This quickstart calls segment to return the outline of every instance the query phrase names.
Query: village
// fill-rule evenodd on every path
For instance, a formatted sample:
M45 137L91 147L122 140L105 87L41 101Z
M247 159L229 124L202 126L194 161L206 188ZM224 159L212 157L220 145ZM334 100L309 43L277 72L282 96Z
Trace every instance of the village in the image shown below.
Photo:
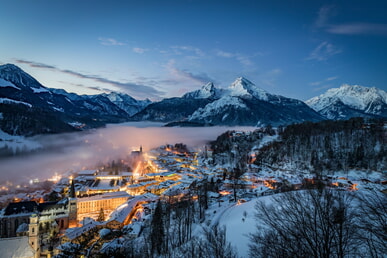
M223 207L243 203L255 198L286 191L318 187L317 179L311 175L305 175L273 170L264 171L250 162L244 172L238 178L234 177L229 168L213 165L212 158L213 152L206 146L202 151L192 151L185 145L180 143L173 145L166 145L144 152L142 148L131 152L127 160L122 160L119 165L79 171L66 177L57 177L56 182L51 189L44 194L44 189L37 193L41 195L38 199L34 194L16 196L0 213L0 246L2 250L16 250L26 257L52 257L59 254L64 254L78 246L84 246L82 255L89 256L95 252L103 253L119 241L138 238L144 229L149 228L156 205L159 200L174 202L189 198L195 201L204 193L197 190L199 184L205 184L205 197L211 207ZM342 176L327 176L318 180L326 186L356 191L359 187L382 190L384 182L347 174ZM132 171L123 171L131 167Z

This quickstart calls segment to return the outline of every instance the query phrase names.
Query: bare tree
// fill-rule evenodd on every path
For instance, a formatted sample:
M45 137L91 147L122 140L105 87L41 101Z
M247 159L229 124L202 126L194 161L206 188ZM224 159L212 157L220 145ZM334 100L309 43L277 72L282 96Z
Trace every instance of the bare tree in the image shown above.
M250 257L354 257L358 255L359 240L356 233L360 230L356 226L356 217L355 210L350 207L353 200L352 194L348 192L336 191L328 189L322 189L320 190L309 190L294 192L290 192L272 197L272 202L268 204L261 201L256 203L256 217L258 224L256 232L250 235Z
M232 247L230 243L226 239L226 227L221 227L217 224L210 227L203 227L203 232L205 237L204 242L202 239L202 248L203 246L202 252L204 253L204 257L219 258L236 258L237 256L235 251Z
M363 192L358 196L360 203L359 207L360 209L359 224L361 228L361 232L360 236L364 243L368 244L367 245L368 256L373 257L384 257L387 253L387 199L385 194L375 191L366 191L368 192Z

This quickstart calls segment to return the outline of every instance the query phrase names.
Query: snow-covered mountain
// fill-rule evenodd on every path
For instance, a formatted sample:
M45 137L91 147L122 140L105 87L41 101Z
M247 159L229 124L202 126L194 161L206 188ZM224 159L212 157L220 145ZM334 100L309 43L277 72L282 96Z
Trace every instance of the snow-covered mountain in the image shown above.
M126 94L114 92L112 92L108 94L101 94L106 97L113 103L118 107L125 111L129 116L131 116L137 113L142 110L147 106L152 103L149 99L143 100L137 100L130 96Z
M211 99L216 99L220 97L224 91L221 89L216 88L212 82L209 82L200 89L195 91L189 92L184 95L183 94L183 98L190 99L202 99L206 98Z
M387 117L387 93L380 89L373 87L367 87L356 85L343 84L340 88L333 88L321 95L310 99L306 102L309 106L327 118L335 120L340 119L348 119L352 117Z
M268 124L274 125L287 124L306 121L318 121L324 118L301 101L271 94L260 88L245 78L241 77L235 80L228 88L224 89L216 88L213 83L208 83L198 90L187 93L180 98L175 98L165 99L157 103L153 103L143 110L132 117L133 120L144 120L168 122L172 125L190 126L193 125L250 125L252 126Z
M52 132L70 131L76 127L82 127L87 128L100 126L106 123L124 122L128 120L130 116L140 111L150 104L150 100L136 100L130 96L122 93L114 93L94 95L78 95L74 93L69 93L62 89L56 89L48 88L39 83L38 81L18 67L12 64L0 65L0 112L4 118L0 121L0 128L6 132L12 134L19 134L28 135L37 133ZM44 129L37 126L40 122L44 122ZM50 125L50 121L55 121L56 125L55 128Z
M240 77L235 80L230 86L222 92L223 94L217 99L203 107L195 111L188 119L189 122L208 124L225 125L249 125L253 126L267 124L275 125L286 124L308 121L320 121L322 117L302 102L296 99L292 99L277 95L273 95L258 87L246 78Z

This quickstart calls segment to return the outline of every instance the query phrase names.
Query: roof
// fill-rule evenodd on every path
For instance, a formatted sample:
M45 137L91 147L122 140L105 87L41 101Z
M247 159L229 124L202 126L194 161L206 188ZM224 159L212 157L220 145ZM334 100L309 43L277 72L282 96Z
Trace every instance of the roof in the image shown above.
M33 249L29 244L28 238L29 237L25 236L24 237L4 238L0 238L0 243L1 257L14 258L33 258L35 253Z
M23 201L25 202L9 203L8 205L5 209L4 215L9 215L23 213L31 213L38 209L38 203L34 201Z
M110 221L114 221L114 220L119 222L122 223L124 222L130 213L136 206L139 202L148 201L144 197L138 196L134 198L125 203L120 206L114 211L112 213L110 216L109 222Z
M34 201L22 201L24 202L9 203L7 207L5 209L4 215L7 216L15 214L20 214L24 213L26 214L35 212L41 212L45 210L49 210L55 208L61 208L66 205L65 203L61 202L52 202L38 203Z
M112 192L99 195L90 196L90 197L77 198L78 203L79 202L94 201L98 200L111 199L124 197L129 198L132 196L127 193L128 192L123 191L120 191L116 192Z
M67 229L65 235L71 240L75 239L83 234L96 227L100 225L101 225L101 223L96 221L90 221L89 223L81 227L71 228Z
M77 174L80 175L94 175L96 172L96 170L84 170L82 171L81 171Z

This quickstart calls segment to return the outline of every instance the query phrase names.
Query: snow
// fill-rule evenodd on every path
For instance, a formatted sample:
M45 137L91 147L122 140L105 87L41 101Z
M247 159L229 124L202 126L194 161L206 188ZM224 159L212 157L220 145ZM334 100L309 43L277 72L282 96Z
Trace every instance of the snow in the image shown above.
M105 237L111 233L111 230L107 228L104 228L99 231L100 238L104 238Z
M220 113L223 112L225 107L230 106L234 106L241 109L243 108L247 108L247 107L239 98L230 96L225 96L221 98L220 99L208 104L203 108L200 108L193 113L189 118L189 120L203 119L203 117L210 117Z
M34 251L30 245L29 244L27 235L23 237L5 238L0 239L0 243L1 257L14 258L23 258L34 257Z
M14 88L18 90L20 90L20 88L16 86L11 82L8 81L1 78L0 79L0 87L10 87Z
M24 102L11 99L5 98L0 98L0 103L9 104L21 104L25 105L29 107L31 107L33 106L29 103Z
M344 84L339 88L334 88L330 89L320 96L314 97L306 101L305 103L315 110L319 111L329 106L335 102L340 101L344 104L356 109L365 110L373 101L377 100L382 103L387 104L387 92L380 89L361 86L357 85L352 85Z
M216 98L220 96L222 92L222 90L216 88L212 82L210 82L208 83L198 90L186 93L183 97L184 98L205 99L203 98Z
M248 244L250 241L248 237L248 234L255 232L256 228L255 207L256 201L262 201L266 203L270 203L273 196L263 196L244 203L238 204L234 204L222 210L216 215L212 221L212 225L218 223L220 227L226 226L226 235L227 241L229 241L236 250L240 258L241 257L249 257L248 253L249 249ZM243 216L245 212L246 216Z
M62 108L53 107L54 110L60 112L64 112L64 109Z
M39 93L44 93L51 92L46 88L41 87L39 88L30 88L32 89L34 93L38 94Z
M240 96L251 95L260 100L268 101L269 99L268 95L270 95L264 90L259 88L254 84L248 80L242 77L239 77L233 82L229 88L229 95L232 96Z

